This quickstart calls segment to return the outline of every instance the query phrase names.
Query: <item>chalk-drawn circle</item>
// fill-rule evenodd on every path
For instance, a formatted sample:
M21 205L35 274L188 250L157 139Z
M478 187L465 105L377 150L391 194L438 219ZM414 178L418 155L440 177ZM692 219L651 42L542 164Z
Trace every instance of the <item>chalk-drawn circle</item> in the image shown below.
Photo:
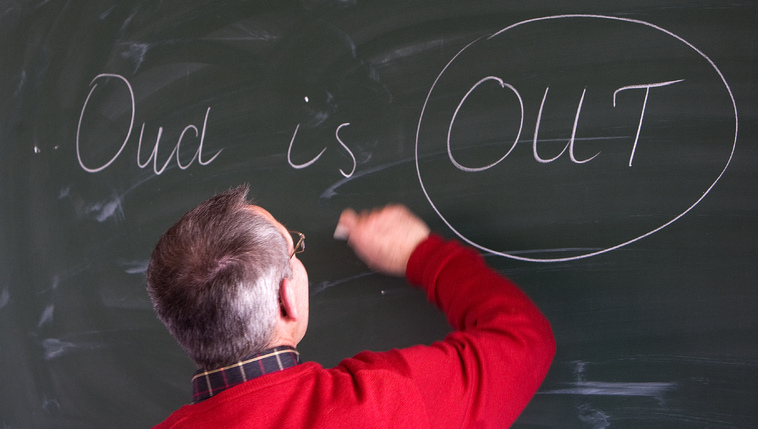
M639 20L598 15L558 15L527 20L509 26L488 37L483 37L473 41L458 52L446 65L436 78L428 93L421 112L416 132L415 153L416 170L421 187L429 203L444 223L462 240L479 249L496 255L519 260L538 262L553 262L574 260L606 253L638 241L659 231L680 219L701 202L721 178L731 162L737 142L738 126L738 117L736 104L731 90L723 74L708 56L683 38L659 26ZM639 81L615 82L613 86L604 89L617 90L622 87L663 82L678 82L668 84L667 90L677 91L688 94L698 92L686 86L690 84L700 88L713 88L715 83L719 93L701 91L706 94L696 95L682 103L681 112L673 108L670 100L663 103L665 108L660 109L668 114L685 117L685 119L677 119L683 125L687 119L690 125L695 117L720 118L716 126L710 125L709 131L718 128L707 144L700 145L693 149L684 145L685 152L681 152L681 142L675 138L677 130L665 130L665 120L650 121L659 136L646 135L640 117L644 117L645 112L636 119L640 121L639 128L644 134L639 136L640 144L645 149L637 149L637 155L632 152L635 162L635 167L627 167L619 173L602 170L613 162L614 152L606 147L596 146L602 149L595 149L577 156L578 159L588 160L597 152L597 160L593 159L580 167L595 170L584 170L585 174L589 171L596 177L606 175L613 178L607 182L603 182L596 178L584 187L585 194L592 195L596 188L609 188L597 193L607 200L618 194L616 203L630 207L635 203L642 207L642 211L627 217L635 219L649 217L656 224L643 224L620 228L618 226L629 219L624 219L626 212L611 212L599 215L598 219L578 222L584 224L585 229L579 231L575 237L567 236L567 241L561 242L559 249L532 247L527 242L522 249L510 250L497 249L491 244L482 244L482 239L473 237L471 231L466 231L465 224L472 220L462 221L448 212L459 210L470 215L480 207L497 202L503 207L515 207L528 201L530 196L516 191L509 191L508 186L517 182L521 184L529 181L529 177L517 176L522 168L531 174L537 171L537 167L524 167L521 159L522 164L517 165L513 162L507 166L508 160L498 159L499 155L487 155L488 159L495 159L496 163L488 164L479 161L478 165L498 166L483 173L468 171L460 173L452 170L439 170L437 166L443 158L449 162L454 156L441 156L446 143L450 148L450 136L445 143L444 133L453 128L451 123L444 122L452 116L452 108L437 106L449 98L454 107L461 96L450 89L456 86L464 93L479 79L488 76L496 76L504 82L522 93L524 100L528 97L519 85L532 86L533 93L539 90L539 97L530 99L532 105L528 109L533 121L541 98L544 105L549 105L554 99L548 97L547 86L565 83L559 73L550 74L550 70L544 71L544 60L560 62L553 70L561 71L563 67L573 67L575 71L566 75L573 76L579 75L576 71L582 67L581 58L572 58L573 48L570 43L579 41L581 37L591 37L590 43L583 43L582 52L593 57L594 64L585 73L591 78L600 76L598 69L611 70L624 67L626 78L639 76ZM703 177L698 182L699 190L689 189L680 193L673 185L668 191L681 201L669 204L664 208L656 208L651 204L665 200L661 197L651 202L645 200L644 190L653 187L655 183L645 185L635 201L619 203L623 193L633 194L636 189L632 187L623 187L619 184L624 177L639 177L641 173L628 173L633 171L644 172L646 167L655 172L655 178L664 188L666 182L678 180L677 171L681 170L683 179L698 174ZM564 153L545 143L552 139L542 139L545 117L541 126L538 119L534 140L518 142L520 146L534 146L534 158L553 159L558 160L549 166L551 172L559 171L556 165L569 155L557 156ZM539 57L540 49L532 49L529 56L518 56L518 47L511 46L518 40L526 40L525 32L538 45L540 40L546 44L568 43L566 50L560 50L562 57L557 59ZM590 223L600 224L612 217L620 218L603 226L606 231L619 230L632 235L624 237L622 233L609 235L611 242L597 243L588 246L583 243L570 243L571 239L586 236ZM481 58L493 58L499 55L510 61L507 67L502 67L496 70L482 69L479 76L467 75L471 82L467 87L466 81L461 84L458 69L474 69L482 63ZM490 183L488 188L466 189L466 181L458 178L459 174L491 174L490 178L498 179L501 186L495 187ZM660 56L658 60L676 57L681 64L672 61L667 64L655 64L655 68L643 64L644 48L652 46L665 52L666 57ZM612 140L622 142L630 148L634 135L603 137L602 132L607 130L601 130L600 135L586 136L580 143L588 147ZM599 110L592 111L587 107L583 107L580 101L578 109L573 105L571 114L577 113L574 123L574 133L582 133L580 115L598 114L604 114ZM579 94L586 106L590 104L589 95L598 88L593 87L592 79L578 83L579 87L575 102L579 100ZM628 46L620 53L614 55L611 51L615 48L606 39L616 41L629 37L630 27L634 33ZM653 97L666 92L656 92L657 88L645 93L644 89L638 89L636 98L639 109L642 98L647 102L647 96ZM571 124L563 123L565 139L558 145L565 150L569 148L567 142L571 133ZM701 167L696 164L707 158L714 158L713 164L708 164L700 175L696 169ZM577 29L587 28L598 25L601 31L609 34L591 34ZM566 161L561 168L561 185L565 185L566 172L570 170ZM698 137L694 131L681 131L683 139L691 140ZM682 71L695 67L700 67L697 77L693 77ZM544 205L548 209L560 214L563 207ZM483 140L467 149L475 151L484 146ZM673 165L675 161L687 158L687 166ZM511 175L495 176L493 171L497 168ZM467 194L465 202L455 200L455 195ZM551 223L561 223L553 219L540 219L544 225ZM569 207L568 212L574 210L578 213L582 213L582 207ZM648 159L644 160L639 156L640 151L648 153ZM531 80L525 79L521 82L514 82L522 76L529 76ZM582 86L588 95L588 100L584 100ZM559 41L550 37L558 34L562 36ZM499 216L497 212L489 216L497 220ZM481 199L477 200L470 196L481 194ZM569 189L576 191L580 185L576 184ZM502 225L502 229L512 228L511 224ZM630 105L634 104L631 97L625 101ZM544 49L547 53L555 53L560 51ZM673 128L678 126L676 120L671 120ZM573 203L568 198L560 204ZM556 250L560 251L560 257L554 257ZM542 206L540 202L533 206L538 209ZM550 87L550 97L556 88ZM671 171L670 177L664 177L667 171ZM505 53L501 50L504 46L509 48ZM598 98L594 100L605 100L613 110L608 100ZM538 146L540 151L546 152L537 156ZM505 219L507 210L503 209L502 214ZM719 156L710 156L710 150ZM483 230L482 225L477 225L476 229ZM656 73L648 73L649 69L654 69ZM658 96L657 102L666 97ZM539 128L540 140L536 139ZM650 166L636 167L646 163ZM636 56L639 64L633 63ZM468 116L475 119L476 113ZM447 188L456 187L447 193ZM466 140L459 137L456 142ZM662 165L654 166L655 161ZM614 179L618 182L614 188ZM689 202L682 200L689 197ZM638 76L632 73L639 71ZM594 48L599 52L591 52ZM535 63L530 65L529 59ZM608 205L614 205L613 200ZM627 160L631 165L631 158ZM662 178L671 180L657 180ZM440 131L435 128L445 129Z

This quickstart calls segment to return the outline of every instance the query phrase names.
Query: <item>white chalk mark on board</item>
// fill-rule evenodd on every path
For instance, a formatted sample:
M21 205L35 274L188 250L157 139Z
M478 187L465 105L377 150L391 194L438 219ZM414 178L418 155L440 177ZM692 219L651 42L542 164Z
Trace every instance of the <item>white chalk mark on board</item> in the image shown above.
M576 381L568 383L559 383L564 387L553 389L549 389L538 392L542 394L577 395L594 396L639 396L656 398L658 401L662 401L664 394L677 389L678 385L674 382L619 382L587 381L585 378L585 371L589 363L585 361L576 361L574 370Z
M523 101L518 91L513 86L494 76L488 76L475 83L462 98L454 112L448 128L447 139L447 147L448 157L455 167L463 171L472 172L478 172L486 170L495 166L505 159L513 150L516 146L520 137L523 128L524 116L524 106ZM452 153L451 146L451 137L452 129L459 111L471 93L482 84L491 80L496 81L503 89L507 87L515 94L519 101L521 114L521 120L518 132L509 150L498 160L486 166L473 168L464 166L457 162Z
M548 159L543 159L538 155L537 146L540 124L546 98L548 93L549 87L546 87L540 106L537 117L533 141L533 155L536 160L541 163L549 163L559 159L568 148L571 161L577 164L583 164L593 159L599 155L598 153L587 159L581 161L577 160L574 154L574 150L576 138L576 133L583 103L586 93L586 88L583 90L577 109L570 138L569 141L562 151L555 157Z
M94 218L99 222L104 222L110 218L115 217L115 219L120 220L124 218L124 214L120 197L114 194L110 200L103 201L94 203L86 207L85 212L90 215L94 215Z
M91 83L92 88L85 101L80 115L79 124L77 128L76 143L76 150L79 163L82 168L86 171L92 173L98 172L106 168L114 162L123 151L131 134L134 122L136 109L135 106L135 98L133 90L127 79L119 75L113 74L100 74L93 79ZM81 126L85 111L89 101L97 86L96 81L101 78L117 78L122 80L126 85L129 91L131 104L131 117L128 131L123 143L118 151L110 160L100 167L90 168L85 166L81 156L80 145L80 138Z
M92 350L111 347L119 344L116 342L110 341L106 342L100 341L86 341L86 340L74 342L67 341L57 338L46 338L40 343L44 352L44 356L46 360L51 360L68 354L77 350ZM92 337L99 336L109 331L88 331L77 334L77 337L82 336ZM122 335L118 331L115 335Z
M376 173L389 168L393 168L403 164L416 161L414 158L401 159L401 160L377 166L371 169L365 170L340 180L336 182L324 191L319 198L331 198L337 195L337 189L350 181L358 178ZM579 251L598 251L603 249L597 248L562 248L558 249L538 249L514 251L513 254L521 254L550 252ZM617 140L626 138L628 136L612 136L608 137L596 137L576 138L576 141L606 141ZM564 140L561 139L542 139L538 142L545 143L552 143ZM435 154L425 155L424 159L443 154L440 152ZM525 144L526 140L521 140L517 144Z
M589 257L613 251L647 237L667 227L684 216L700 203L719 181L731 163L735 152L739 127L739 117L734 95L722 72L708 56L693 45L674 33L653 24L639 20L609 16L581 14L542 17L522 21L507 27L486 38L478 38L462 48L449 60L435 79L424 102L417 126L415 152L417 176L423 192L430 205L440 218L461 240L481 250L497 255L519 260L535 262L565 262ZM537 258L520 256L512 252L499 251L475 242L459 231L446 217L434 201L422 174L420 148L422 131L426 126L425 116L433 116L439 113L434 111L435 98L438 87L444 88L443 77L452 66L471 46L480 42L485 43L514 28L538 22L570 19L581 20L592 19L630 23L654 29L682 43L687 48L687 52L693 51L699 59L704 59L717 76L716 82L726 90L729 102L728 108L734 119L733 135L729 136L730 150L724 165L710 184L703 192L698 193L694 203L688 203L682 212L675 214L661 225L643 233L636 233L631 238L627 237L609 244L600 249L574 256L553 258ZM630 152L629 167L632 166L639 139L647 105L647 98L651 88L663 87L685 81L683 79L660 82L628 85L617 88L613 95L614 108L617 96L620 92L636 89L645 89L645 100L640 110L635 140ZM572 135L567 148L571 150L573 142L577 141L575 135L584 97L583 92L574 120ZM534 156L537 161L543 163L558 159L543 159L537 154L536 145L541 116L538 116L535 131ZM583 163L594 159L598 154L583 160L576 159L572 154L572 162ZM542 102L544 106L548 91L546 90ZM451 155L454 167L460 168ZM476 85L463 97L464 101ZM482 76L488 76L489 71L483 72ZM498 80L491 76L483 79ZM452 115L451 124L457 118ZM448 151L450 146L448 131ZM465 171L477 171L473 169Z
M0 309L4 308L8 303L10 298L9 288L7 286L3 288L2 292L0 292Z
M54 313L54 306L55 305L51 304L46 307L41 316L37 326L40 327L45 324L50 323L52 322Z
M579 413L578 417L583 423L588 424L590 429L605 429L610 427L610 416L600 410L595 409L589 404L582 404L578 406Z
M375 272L364 272L364 273L333 281L321 281L318 285L310 287L310 296L316 295L322 292L331 287L354 280L375 274Z
M351 172L349 174L345 173L342 169L339 170L341 174L347 178L351 177L355 171L357 165L355 156L352 152L342 140L339 136L339 131L344 127L350 125L350 123L344 123L339 126L335 132L335 136L338 141L343 148L347 151L351 158L353 164Z
M81 167L89 173L97 173L110 166L122 153L128 142L133 130L136 108L134 90L127 79L117 74L110 74L104 73L95 77L91 83L92 87L85 101L81 111L76 134L76 148L77 158ZM131 106L131 117L128 130L121 146L112 158L98 167L87 167L82 158L81 139L82 125L89 101L98 86L96 80L111 78L120 79L127 87L129 94ZM164 128L159 126L153 151L145 162L141 162L141 151L145 126L143 122L138 143L137 154L137 163L140 168L146 168L153 160L153 170L157 176L163 173L174 157L179 168L186 171L196 159L199 164L204 166L209 164L216 159L223 150L222 148L207 160L203 159L203 150L209 116L211 108L207 107L201 130L192 124L186 126L181 133L175 146L163 165L159 169L157 156L161 138ZM199 143L196 151L191 160L185 165L181 164L180 153L182 141L189 132L194 133L194 138L199 138Z
M60 283L60 278L58 275L54 275L56 276L53 276L52 281L50 287L39 291L37 294L40 295L43 293L56 290L58 287Z
M143 43L133 43L129 45L128 49L121 53L122 58L131 60L135 63L133 71L136 73L137 71L144 61L144 59L150 45Z
M100 14L98 17L99 20L103 20L107 18L116 6L113 6Z
M142 274L146 273L149 262L149 260L138 260L134 261L120 261L119 263L124 269L125 273L130 274Z
M542 99L538 113L536 121L535 130L533 140L533 155L536 160L541 163L549 163L554 161L561 157L565 151L568 147L568 145L557 155L553 158L545 159L539 156L537 149L538 138L540 125L542 117L544 106L547 96L550 87L546 87L545 92ZM572 135L572 142L573 140L573 134L575 133L576 127L576 123L574 127L574 132Z
M677 384L673 382L611 382L589 381L582 381L571 383L564 383L565 387L561 388L541 391L540 394L584 395L617 396L639 396L652 397L660 399L665 393L677 389Z
M358 173L345 178L338 181L324 191L320 196L320 198L331 198L337 195L336 189L348 182L355 179L365 176L390 168L409 162L413 162L413 159L406 159L382 165L368 170L364 170Z
M238 40L248 40L270 42L276 42L279 38L277 35L263 28L250 29L245 26L241 24L238 24L233 27L240 29L250 37L235 39ZM222 40L236 40L233 38L226 38Z
M591 252L601 250L601 248L595 247L572 247L568 248L544 248L536 249L514 250L509 253L517 255L533 254L538 253L540 254L545 253L555 253L578 252Z
M523 128L524 118L524 104L521 96L516 88L496 76L487 76L472 86L462 98L454 112L450 121L447 134L447 148L448 156L452 164L460 170L468 172L479 172L487 170L497 165L508 157L516 146ZM518 98L520 110L520 125L515 140L506 153L498 160L488 165L481 167L467 167L460 164L453 155L451 147L451 138L452 130L460 110L472 92L484 83L491 80L497 81L501 88L509 88ZM596 158L600 152L589 158L578 160L575 155L576 133L587 89L585 87L580 98L574 119L571 135L567 144L559 154L551 158L542 158L538 153L537 147L539 133L543 112L549 89L546 87L537 115L533 140L533 155L536 161L544 164L556 161L568 150L571 161L576 164L584 164ZM671 81L627 86L617 89L613 95L613 107L616 107L616 97L619 92L634 89L645 89L646 91L635 138L630 157L629 167L631 167L641 131L650 89L669 85L683 81L684 79Z
M42 408L47 414L52 415L61 411L61 406L58 400L49 398L45 395L42 399Z
M299 122L296 126L287 151L287 160L290 166L295 169L303 169L308 167L315 163L324 154L328 147L324 147L313 159L301 164L297 164L292 161L292 149L300 127ZM339 169L340 173L347 178L351 177L355 171L357 164L355 156L339 135L341 129L351 124L349 123L343 123L338 126L335 132L335 137L338 142L347 152L351 158L353 166L350 173L345 173L344 169ZM309 101L307 96L303 99L307 102Z
M177 166L182 170L187 170L196 159L200 165L206 165L213 161L221 152L221 149L209 161L203 161L201 155L207 122L210 111L210 106L206 111L201 134L199 134L198 128L191 124L185 127L179 137L176 145L160 169L158 167L158 153L160 141L163 132L163 128L159 126L155 147L145 163L141 163L141 151L145 125L143 122L138 142L137 162L141 169L149 165L151 160L153 160L153 170L158 175L163 173L171 161L173 156L175 156ZM180 158L180 148L185 135L189 131L194 132L195 137L200 137L200 144L197 151L186 165L182 165Z
M19 79L18 80L18 84L14 93L13 96L16 97L21 93L25 86L27 78L26 72L27 71L23 70L20 73Z
M616 90L613 95L613 107L616 107L616 97L619 92L634 89L645 89L645 96L642 107L637 131L629 161L629 167L631 167L642 127L646 107L650 90L649 88L666 86L684 81L684 79L680 79L678 80L640 85L633 85L622 87Z
M295 164L292 160L291 154L293 145L300 126L299 122L296 127L290 142L287 154L287 159L290 166L296 169L302 169L307 167L311 165L317 161L326 150L327 148L322 149L320 153L315 157L309 161L302 164Z
M49 338L42 341L42 346L44 350L44 355L46 360L51 360L69 353L74 349L80 347L73 343L61 341L61 340L53 338Z

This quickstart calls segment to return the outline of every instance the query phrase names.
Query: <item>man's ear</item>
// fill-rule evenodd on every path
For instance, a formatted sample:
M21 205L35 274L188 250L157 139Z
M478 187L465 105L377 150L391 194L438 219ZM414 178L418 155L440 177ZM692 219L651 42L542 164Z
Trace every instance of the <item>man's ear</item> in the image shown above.
M284 317L294 321L298 320L299 316L297 309L296 295L294 289L294 284L288 279L286 278L282 280L279 291L279 299L283 318Z

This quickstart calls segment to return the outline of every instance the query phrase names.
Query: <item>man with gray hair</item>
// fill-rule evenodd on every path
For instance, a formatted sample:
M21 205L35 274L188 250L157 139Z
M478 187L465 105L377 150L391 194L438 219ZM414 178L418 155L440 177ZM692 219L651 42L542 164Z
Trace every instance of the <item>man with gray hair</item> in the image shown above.
M434 344L384 352L363 352L328 370L313 362L301 363L296 347L305 334L309 317L307 271L296 255L305 249L305 234L288 230L263 208L247 203L247 187L241 187L216 195L189 212L160 239L151 257L147 273L148 290L159 318L200 368L193 379L193 404L180 408L157 428L300 428L505 427L511 424L530 400L545 377L556 348L548 321L515 285L487 267L475 251L430 233L426 224L403 206L393 205L360 214L348 208L341 215L334 237L344 239L370 268L389 275L403 276L426 291L428 298L444 312L455 331Z

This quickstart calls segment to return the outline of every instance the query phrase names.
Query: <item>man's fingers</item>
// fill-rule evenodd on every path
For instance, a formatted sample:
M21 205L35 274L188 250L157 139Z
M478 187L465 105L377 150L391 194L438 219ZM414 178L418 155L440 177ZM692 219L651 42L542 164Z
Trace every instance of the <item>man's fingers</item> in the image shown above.
M396 204L389 205L358 213L351 209L345 209L341 215L334 233L336 239L347 240L347 244L353 249L357 256L371 268L386 274L397 275L403 275L408 261L412 252L430 233L428 226L404 206Z

